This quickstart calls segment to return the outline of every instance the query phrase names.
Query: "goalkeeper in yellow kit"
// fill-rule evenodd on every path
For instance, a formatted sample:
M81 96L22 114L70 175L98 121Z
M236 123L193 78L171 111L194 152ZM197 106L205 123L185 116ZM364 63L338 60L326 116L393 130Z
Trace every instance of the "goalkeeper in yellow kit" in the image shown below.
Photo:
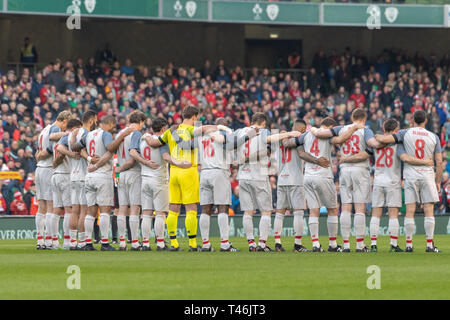
M186 149L182 148L177 144L181 141L192 141L195 135L217 130L217 126L204 126L197 128L194 127L195 122L198 121L200 112L199 109L193 106L188 106L182 111L183 123L178 126L173 132L169 129L161 136L157 139L148 136L146 140L151 147L158 147L167 144L170 151L171 157L181 162L188 162L192 163L192 167L186 170L172 165L170 169L169 188L169 213L166 221L171 243L170 251L182 251L177 240L177 225L178 217L180 212L181 204L185 205L186 214L185 225L189 239L189 251L198 251L196 238L197 232L197 206L199 202L199 175L197 167L198 163L198 153L196 148L190 148Z

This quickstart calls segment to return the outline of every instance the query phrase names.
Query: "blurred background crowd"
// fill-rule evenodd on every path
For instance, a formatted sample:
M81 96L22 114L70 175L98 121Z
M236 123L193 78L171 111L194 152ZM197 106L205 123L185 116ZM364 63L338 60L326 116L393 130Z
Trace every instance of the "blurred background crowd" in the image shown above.
M97 111L99 120L106 115L113 115L117 118L118 130L126 125L126 115L139 108L148 116L145 130L149 129L153 118L161 116L167 118L170 124L181 123L181 110L188 105L195 105L202 110L201 120L205 124L213 124L216 117L228 118L230 128L238 129L249 125L252 114L262 111L267 114L272 129L289 130L296 118L304 119L309 126L319 125L323 117L332 116L340 125L349 123L352 110L358 107L366 109L369 115L367 125L376 133L381 133L383 121L389 118L396 118L404 129L412 123L412 113L416 110L425 110L428 115L427 129L436 133L440 138L445 151L445 171L440 204L436 206L437 213L444 213L449 209L450 195L449 170L447 152L450 146L450 106L449 101L450 79L450 55L438 56L431 54L426 57L420 54L393 49L383 49L372 62L357 51L347 48L342 52L317 52L309 69L299 69L302 57L295 55L289 57L288 65L297 69L282 72L268 69L245 69L241 66L231 66L221 59L216 66L208 60L199 68L181 66L171 63L167 66L151 67L133 64L132 58L119 59L109 47L105 48L97 58L69 60L63 61L57 59L36 72L32 64L37 62L37 49L27 39L22 50L23 68L0 70L0 108L2 124L0 128L0 171L17 171L22 179L0 180L0 214L34 214L36 209L34 180L36 141L40 130L53 121L60 111L69 109L77 116L90 109ZM236 178L237 170L233 167L231 176L233 191L233 211L239 213L239 192ZM337 181L339 174L337 156L333 162L333 170ZM276 202L276 175L271 180Z

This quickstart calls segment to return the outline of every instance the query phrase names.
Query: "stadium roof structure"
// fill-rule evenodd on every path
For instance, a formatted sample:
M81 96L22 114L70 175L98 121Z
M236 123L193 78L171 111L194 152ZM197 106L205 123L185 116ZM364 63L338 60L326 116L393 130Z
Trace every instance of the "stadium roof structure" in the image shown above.
M120 18L125 19L187 21L199 22L286 25L348 26L369 27L375 25L379 27L428 27L439 28L450 27L450 5L384 4L356 3L334 3L322 2L318 3L282 2L199 0L84 0L0 0L0 14L22 14L67 16L78 13L81 17Z

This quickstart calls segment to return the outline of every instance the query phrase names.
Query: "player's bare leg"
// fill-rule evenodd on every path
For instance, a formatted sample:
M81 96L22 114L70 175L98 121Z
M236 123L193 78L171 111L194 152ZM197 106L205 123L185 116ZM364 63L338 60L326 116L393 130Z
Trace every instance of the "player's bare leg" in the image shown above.
M175 204L171 203L170 205L169 203L169 213L167 219L167 226L169 234L171 245L170 251L181 251L183 250L179 247L179 244L177 238L177 225L179 213L181 208L181 204Z
M130 216L129 220L130 226L132 245L132 250L136 251L140 249L139 240L138 238L139 234L139 230L140 216L139 217L140 211L140 206L135 205L131 205L133 206L130 206Z
M95 205L87 208L87 212L84 223L86 242L86 244L84 248L84 251L96 251L96 250L93 246L92 240L92 236L94 228L95 219L98 213L98 207L99 206Z
M282 246L281 241L281 237L283 225L284 216L285 216L286 209L277 209L275 214L274 225L274 231L275 247L275 251L278 252L284 252L285 250Z
M202 240L202 247L201 251L207 252L208 251L213 251L209 240L210 224L210 218L212 214L213 207L212 203L207 205L203 205L202 207L202 211L200 216L199 223Z
M38 200L38 210L35 217L35 221L37 233L37 248L38 250L45 249L45 224L47 208L45 200Z
M142 237L142 245L141 250L144 251L149 251L151 250L150 243L149 238L150 240L151 226L153 218L153 210L143 210L142 213L142 223L141 227ZM163 233L162 239L164 245L164 235ZM131 216L130 219L130 228L132 228L131 223ZM156 221L155 223L155 232L156 230ZM158 236L156 236L157 242L158 240Z
M117 218L118 233L120 244L120 250L122 251L126 251L127 247L125 238L126 226L126 218L129 214L128 206L126 205L121 205L120 207L119 205L119 210Z
M329 208L328 211L327 225L329 237L329 246L328 251L331 252L342 252L342 247L337 244L338 226L338 208Z
M424 227L426 235L427 245L426 252L441 252L438 248L434 246L434 234L435 228L434 207L434 203L425 203L424 206Z
M243 222L243 227L246 234L247 239L249 247L249 251L256 251L256 245L254 235L253 220L253 216L255 212L256 211L250 210L252 211L244 211Z
M262 251L266 252L273 251L270 247L268 247L266 243L270 232L271 224L271 211L262 211L261 213L261 217L259 227L260 234L258 243L258 247L255 249L258 251Z
M101 240L101 250L104 251L115 251L118 250L110 246L109 242L110 222L110 217L111 207L109 206L99 206L100 212L99 226L100 230Z
M320 244L319 239L319 221L320 209L318 208L313 208L315 209L310 209L309 220L308 222L312 241L313 248L313 252L323 252L323 250Z
M409 203L407 204L406 205L406 212L404 221L404 225L406 237L406 252L413 252L413 247L412 240L415 229L415 222L414 218L416 207L416 203Z
M198 251L196 236L197 236L198 221L197 216L197 203L193 203L189 204L185 204L186 212L186 214L185 225L189 240L189 250L192 251Z
M351 218L352 212L352 204L342 204L342 212L340 217L341 233L343 239L344 251L345 252L350 252L350 244L349 240L350 236L352 220Z
M87 213L87 205L80 205L80 212L78 222L78 247L79 249L83 249L86 243L86 236L84 223Z
M155 220L154 227L157 245L157 251L163 251L167 250L167 248L164 241L165 223L166 212L156 211L155 216ZM147 210L143 212L144 217L142 218L145 218ZM144 220L143 222L142 229L144 233Z
M370 228L371 248L371 252L377 252L378 248L377 247L377 240L379 232L380 219L382 215L383 208L381 207L372 208L372 216L370 222Z
M388 230L390 237L390 252L405 252L398 246L399 224L398 218L399 212L399 208L393 207L389 208L388 207L389 221Z

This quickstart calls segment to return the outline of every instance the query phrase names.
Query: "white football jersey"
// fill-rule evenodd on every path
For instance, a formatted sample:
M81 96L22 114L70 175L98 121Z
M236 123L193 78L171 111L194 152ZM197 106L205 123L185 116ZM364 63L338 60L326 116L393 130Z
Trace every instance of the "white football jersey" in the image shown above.
M296 148L286 148L281 144L277 151L278 169L278 186L303 186L303 160L299 156Z
M112 137L110 133L105 131L99 128L95 130L90 132L86 136L85 141L85 145L89 155L92 157L97 156L100 158L109 151L105 147L103 135L108 136L112 142ZM111 159L102 166L102 167L97 169L96 171L90 174L99 173L106 174L111 177L112 173L112 159Z
M398 145L394 144L390 144L390 145L374 150L375 163L374 166L374 186L387 187L395 187L401 185L401 161L398 156Z
M366 128L356 130L353 134L348 140L341 145L340 150L341 155L345 157L362 153L368 148L367 143L369 139L374 137L373 130ZM369 159L364 160L364 161L356 163L341 163L339 168L354 167L364 167L369 168ZM353 124L342 127L339 134L340 136L352 128Z
M265 129L260 131L260 134L250 139L237 148L237 155L238 159L243 159L248 156L249 161L240 164L237 179L240 180L266 181L269 174L269 158L267 154L267 150L268 146L266 140L269 135L269 131ZM252 128L244 128L236 131L236 135L238 139L248 134L248 131ZM257 156L259 152L260 156Z
M199 158L202 169L218 169L229 170L230 165L232 161L231 158L232 152L226 150L227 141L224 143L219 143L213 140L210 135L205 135L198 138L199 144L198 142ZM234 135L226 135L224 139L234 139Z
M325 139L320 139L315 136L310 132L306 132L299 137L300 146L304 145L304 151L317 158L323 157L327 159L331 162L331 138ZM324 168L319 165L309 162L305 162L305 176L324 177L329 178L333 178L333 175L331 165L327 168Z
M57 126L53 124L49 124L42 130L38 138L38 147L39 151L48 150L53 152L53 144L49 139L51 132L58 132L61 130ZM46 168L52 167L53 156L52 156L45 159L41 160L37 163L37 167L48 167Z
M87 161L83 158L79 158L81 159L77 160L73 158L69 158L70 167L71 171L71 181L84 181L87 171ZM77 134L76 141L79 142L84 134L87 134L88 130L82 128L81 127ZM68 137L69 143L72 137L72 132L71 132ZM72 149L70 147L70 142L68 148L72 153Z
M140 138L139 152L142 157L148 160L151 160L156 163L160 165L158 169L153 169L144 165L141 165L141 172L142 176L146 176L150 177L157 178L163 181L168 181L168 166L167 162L163 159L162 154L167 153L171 154L167 145L157 148L153 148L148 145L146 141L146 137L151 136L156 139L158 139L158 136L146 133Z
M122 166L125 162L131 158L129 150L130 150L132 138L135 136L136 139L140 140L141 135L139 131L134 131L134 132L125 137L125 138L119 146L117 150L117 157L119 165ZM134 165L129 169L128 170L136 171L140 171L140 164L136 161ZM119 132L118 135L122 134L127 128L125 128Z

